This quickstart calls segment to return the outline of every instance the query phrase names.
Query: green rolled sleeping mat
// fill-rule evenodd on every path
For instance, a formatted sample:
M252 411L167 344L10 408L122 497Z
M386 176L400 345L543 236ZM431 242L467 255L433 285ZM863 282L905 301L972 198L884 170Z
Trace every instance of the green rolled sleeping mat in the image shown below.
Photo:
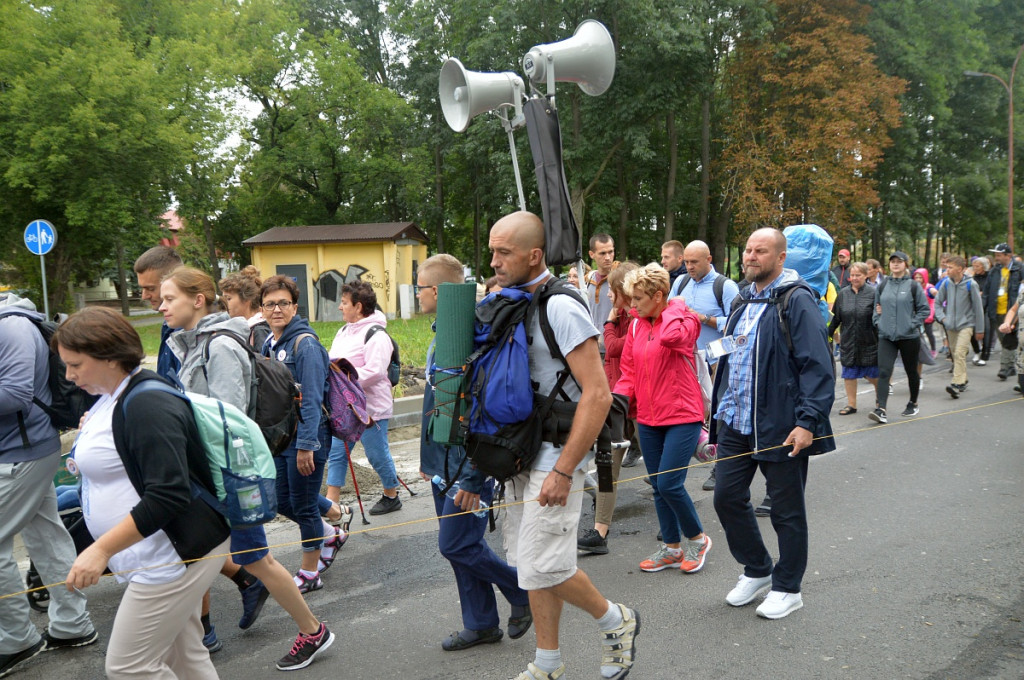
M463 362L473 351L473 342L477 286L473 283L443 283L438 286L434 363L437 367L434 373L435 409L430 419L428 435L436 442L443 445L463 445L458 436L458 430L452 427L463 377Z

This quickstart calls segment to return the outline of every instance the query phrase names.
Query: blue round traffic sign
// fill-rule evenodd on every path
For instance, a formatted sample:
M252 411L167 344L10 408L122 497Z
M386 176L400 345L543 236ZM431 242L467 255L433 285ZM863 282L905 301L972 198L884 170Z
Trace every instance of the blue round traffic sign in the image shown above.
M42 256L47 254L54 248L57 238L56 228L49 222L45 220L35 220L26 227L24 234L24 241L26 246L33 254Z

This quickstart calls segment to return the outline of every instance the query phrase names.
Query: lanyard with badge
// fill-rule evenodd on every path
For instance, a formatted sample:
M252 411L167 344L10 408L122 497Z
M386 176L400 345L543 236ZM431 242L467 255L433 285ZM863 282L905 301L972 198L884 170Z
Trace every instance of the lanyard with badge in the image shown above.
M760 319L763 308L759 312L751 314L751 305L766 304L769 299L747 299L741 303L748 306L743 312L738 320L733 333L708 343L707 352L710 358L716 359L730 354L747 345L750 334L756 327Z

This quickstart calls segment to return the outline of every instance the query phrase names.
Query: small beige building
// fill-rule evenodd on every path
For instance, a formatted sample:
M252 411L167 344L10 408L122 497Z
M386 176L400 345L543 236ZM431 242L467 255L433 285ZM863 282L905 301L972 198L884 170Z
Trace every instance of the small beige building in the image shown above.
M299 313L310 320L319 321L341 320L339 306L342 285L357 280L369 282L375 290L379 306L390 319L399 313L398 297L400 284L414 284L418 264L427 258L427 235L412 222L363 224L276 227L245 240L242 245L252 248L252 261L264 278L277 274L294 277L300 289Z

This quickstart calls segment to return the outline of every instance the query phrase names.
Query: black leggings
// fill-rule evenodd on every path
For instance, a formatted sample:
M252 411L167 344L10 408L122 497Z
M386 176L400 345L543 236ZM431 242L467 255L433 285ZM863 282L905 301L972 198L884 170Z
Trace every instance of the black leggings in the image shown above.
M908 377L910 393L910 402L917 403L920 384L920 376L918 370L918 361L920 349L920 336L913 338L894 341L879 337L878 345L878 356L879 378L876 390L876 399L880 408L886 409L889 387L897 354L899 354Z
M936 340L933 331L933 323L929 322L924 324L924 330L927 337L928 337L930 348L933 352L936 350Z

